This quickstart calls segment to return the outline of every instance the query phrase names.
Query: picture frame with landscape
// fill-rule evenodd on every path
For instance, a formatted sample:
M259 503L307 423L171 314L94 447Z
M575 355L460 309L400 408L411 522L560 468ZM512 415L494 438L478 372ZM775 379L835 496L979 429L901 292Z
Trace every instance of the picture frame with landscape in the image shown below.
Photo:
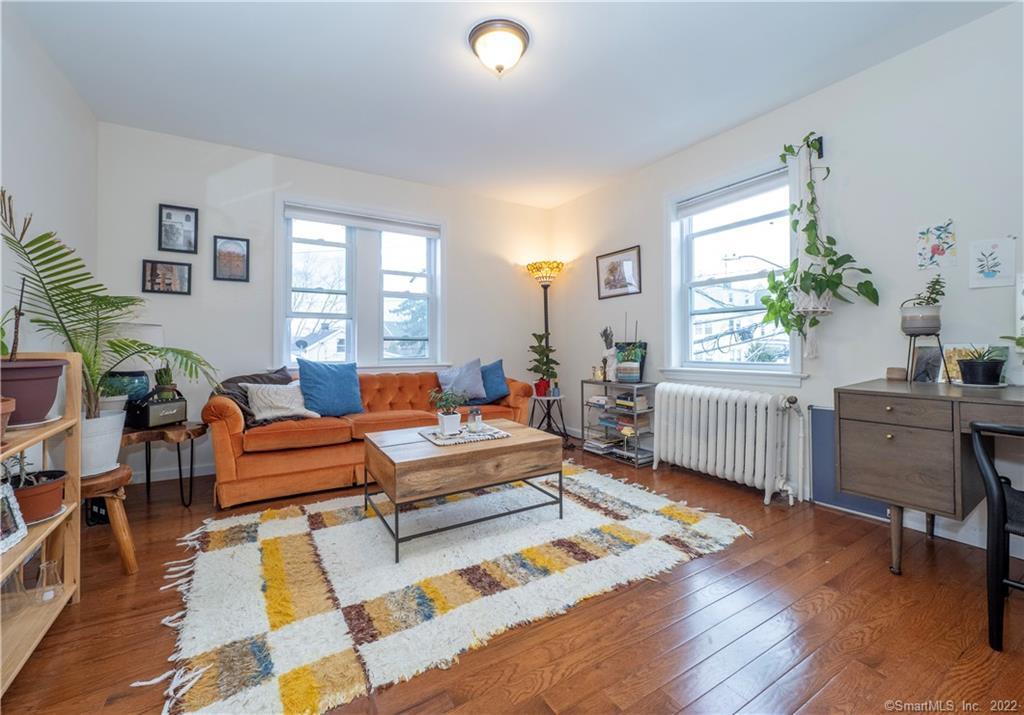
M180 295L191 295L191 263L152 260L144 259L142 274L142 292L147 293L173 294Z
M214 236L213 280L240 282L249 282L250 276L250 266L249 255L250 243L249 239L225 236Z
M642 293L640 246L636 245L629 248L596 256L598 298L602 300L627 295Z
M198 209L167 204L160 204L158 210L158 250L163 251L197 254L199 237L198 226Z

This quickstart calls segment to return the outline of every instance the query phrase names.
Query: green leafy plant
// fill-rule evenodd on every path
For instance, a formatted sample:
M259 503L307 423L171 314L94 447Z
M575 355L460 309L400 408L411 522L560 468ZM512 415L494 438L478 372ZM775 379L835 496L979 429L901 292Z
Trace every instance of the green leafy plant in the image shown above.
M915 306L925 306L936 305L940 303L941 298L945 296L945 281L941 274L937 274L928 282L923 290L912 297L902 302L900 308L909 304Z
M1006 335L1004 336L1000 336L1001 339L1008 340L1014 343L1015 346L1019 349L1024 349L1024 335L1018 336L1012 336Z
M775 272L768 274L768 291L760 300L766 308L765 321L782 327L787 334L796 331L805 338L808 329L817 326L820 321L818 315L799 313L793 294L799 292L820 298L827 293L841 301L851 303L853 298L859 296L876 305L880 302L877 290L871 281L862 277L872 272L856 264L856 260L851 254L839 252L837 238L820 234L820 206L817 194L817 183L828 179L831 172L829 166L816 166L812 158L820 153L823 139L814 132L809 132L798 145L785 145L779 159L784 164L806 157L808 171L807 198L789 206L791 230L804 234L803 252L813 260L802 269L799 257L777 276ZM801 226L801 215L805 218Z
M465 404L467 399L464 393L449 390L433 389L428 396L429 401L440 414L451 415L457 413L457 408Z
M190 380L203 378L214 387L218 386L214 368L197 353L179 348L155 346L138 340L116 337L122 326L134 319L145 301L140 297L110 295L104 285L97 281L81 258L52 232L30 236L31 214L19 226L15 218L13 199L4 189L0 189L0 226L5 244L18 261L20 275L23 280L23 307L31 322L41 330L62 339L70 351L81 353L83 365L83 407L89 419L99 416L103 377L131 358L138 358L150 364L169 363Z
M551 380L557 378L557 372L555 368L560 363L551 356L557 351L548 344L549 333L533 333L534 345L529 346L529 350L533 355L533 359L527 370L537 375L539 379Z
M992 346L975 347L972 343L970 349L965 351L962 359L966 360L981 361L988 361L993 360L1002 362L1002 358L997 357L997 350Z
M10 355L10 349L7 342L7 326L13 321L17 307L13 306L5 311L0 319L0 357L6 357Z

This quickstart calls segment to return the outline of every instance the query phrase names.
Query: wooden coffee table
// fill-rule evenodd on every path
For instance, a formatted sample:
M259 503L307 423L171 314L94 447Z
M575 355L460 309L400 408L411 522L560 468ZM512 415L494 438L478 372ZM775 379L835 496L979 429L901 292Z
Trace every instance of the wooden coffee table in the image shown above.
M423 427L372 433L365 436L365 455L364 505L372 508L395 541L395 563L399 562L399 546L403 542L496 518L550 505L557 505L560 519L563 512L562 489L562 442L559 437L509 420L499 419L487 423L508 433L511 437L452 446L436 446L419 434ZM549 498L542 502L405 536L399 532L399 515L402 506L413 502L511 483L521 480ZM526 480L556 473L559 477L557 496ZM392 527L371 497L381 493L394 505ZM370 477L377 482L382 490L371 495L368 488Z

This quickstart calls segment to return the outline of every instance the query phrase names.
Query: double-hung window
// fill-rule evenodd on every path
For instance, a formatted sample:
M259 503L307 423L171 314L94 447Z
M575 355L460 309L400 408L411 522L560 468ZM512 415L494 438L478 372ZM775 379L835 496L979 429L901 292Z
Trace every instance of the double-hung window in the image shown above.
M364 366L437 363L440 359L440 289L439 285L440 231L438 226L356 214L284 202L284 300L279 333L281 358L293 366L298 358L322 361L355 361Z
M674 306L676 365L680 367L759 370L787 372L793 369L794 341L779 327L762 321L766 313L761 299L767 292L767 274L786 269L791 261L792 247L788 208L790 203L789 178L784 168L678 203L672 240L679 241L673 252L679 262L675 273L680 306Z

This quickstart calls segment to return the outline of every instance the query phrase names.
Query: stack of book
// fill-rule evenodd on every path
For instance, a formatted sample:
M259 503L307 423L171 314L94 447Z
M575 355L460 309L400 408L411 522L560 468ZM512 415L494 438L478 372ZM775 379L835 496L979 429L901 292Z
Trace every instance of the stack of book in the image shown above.
M586 440L583 446L584 450L590 452L597 454L608 454L613 452L617 447L621 447L623 443L622 438L612 437L594 437Z
M611 449L612 454L627 460L636 462L637 466L644 466L653 462L653 451L642 447L637 450L629 449L623 446Z
M642 394L637 394L634 400L634 394L630 392L619 394L615 399L615 406L635 411L643 411L648 409L648 403L647 396Z
M586 404L589 406L603 409L608 407L612 398L606 395L595 395L587 398Z

